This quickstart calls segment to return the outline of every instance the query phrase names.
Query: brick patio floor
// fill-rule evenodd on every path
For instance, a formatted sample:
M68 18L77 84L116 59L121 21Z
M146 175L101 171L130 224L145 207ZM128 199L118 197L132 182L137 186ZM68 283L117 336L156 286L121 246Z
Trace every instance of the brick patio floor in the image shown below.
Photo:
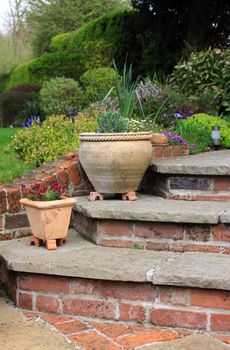
M24 314L27 318L42 319L46 324L64 337L69 342L75 345L76 349L83 350L119 350L144 349L148 345L158 344L167 341L173 341L186 336L192 334L190 331L183 329L174 330L166 328L145 328L144 326L128 325L120 323L106 322L97 322L86 319L74 317L70 317L61 315L53 315L42 313L24 312ZM230 345L230 337L219 335L213 335L224 343Z

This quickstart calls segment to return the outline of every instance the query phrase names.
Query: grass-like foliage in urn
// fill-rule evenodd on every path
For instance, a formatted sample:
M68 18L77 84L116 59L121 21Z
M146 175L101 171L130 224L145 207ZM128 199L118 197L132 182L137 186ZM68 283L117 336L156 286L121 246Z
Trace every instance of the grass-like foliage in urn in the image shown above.
M98 126L99 124L98 131L100 133L113 133L128 132L130 131L129 120L128 118L123 117L120 113L120 112L107 111L102 114L98 117Z

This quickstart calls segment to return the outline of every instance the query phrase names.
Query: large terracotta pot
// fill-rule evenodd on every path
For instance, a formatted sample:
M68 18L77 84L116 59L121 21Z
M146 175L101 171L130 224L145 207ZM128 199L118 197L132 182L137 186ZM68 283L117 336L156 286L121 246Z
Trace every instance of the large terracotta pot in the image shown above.
M39 240L46 241L47 249L56 249L56 240L63 240L67 235L71 214L72 208L76 203L76 199L64 197L60 200L46 201L33 201L23 197L19 202L25 206L28 218L32 232L34 238Z
M92 133L84 133L80 134L80 138L81 142L79 152L80 161L89 179L97 192L104 193L119 193L132 192L137 190L152 157L151 133L145 132L141 132L139 133L106 133L102 134Z

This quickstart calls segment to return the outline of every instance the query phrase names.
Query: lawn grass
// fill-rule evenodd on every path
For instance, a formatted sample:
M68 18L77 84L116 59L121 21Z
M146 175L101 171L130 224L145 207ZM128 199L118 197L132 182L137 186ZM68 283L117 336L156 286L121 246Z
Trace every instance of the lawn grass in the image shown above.
M20 161L12 149L6 152L4 150L5 146L6 146L10 143L12 139L15 134L19 129L15 128L0 128L0 183L13 181L12 180L15 178L19 177L31 169L31 165L30 167L27 163L26 165L21 159Z

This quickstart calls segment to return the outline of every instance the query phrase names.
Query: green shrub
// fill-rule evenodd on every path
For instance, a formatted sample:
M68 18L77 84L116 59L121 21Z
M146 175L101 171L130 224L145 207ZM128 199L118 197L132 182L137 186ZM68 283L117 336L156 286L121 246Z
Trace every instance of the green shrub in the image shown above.
M102 100L107 94L112 87L114 86L115 82L115 73L114 69L105 67L103 68L99 68L86 71L81 77L80 79L83 86L84 92L84 98L86 103L89 104L90 102L94 102Z
M34 164L34 166L39 166L42 164L55 160L57 157L65 155L68 151L75 150L79 145L79 134L82 132L95 132L97 129L97 123L94 114L90 115L89 113L81 113L78 117L76 122L72 123L72 120L63 116L51 116L46 119L40 127L36 122L32 124L31 128L24 128L17 132L10 146L18 154L20 158L27 162Z
M8 126L14 124L20 114L26 107L29 102L33 101L38 91L38 87L28 84L19 85L9 90L7 90L0 94L0 117L2 126Z
M9 89L18 85L25 84L31 84L40 85L40 83L38 79L31 74L30 68L36 61L36 59L35 59L20 65L13 70L10 74L10 76L8 81L6 84L6 88Z
M182 136L183 136L187 143L192 144L196 144L196 147L194 149L195 152L199 152L205 148L212 145L211 135L212 127L217 125L220 126L221 134L221 144L223 147L230 148L230 123L225 120L218 117L212 116L205 114L197 114L193 117L190 117L186 120L179 120L174 129Z
M68 78L61 77L59 78L53 78L48 81L44 82L41 90L40 91L41 104L43 108L47 115L56 114L66 114L67 109L71 109L75 115L80 108L83 95L82 90L78 82Z
M212 50L210 49L205 52L193 52L187 62L177 65L173 74L173 79L175 83L182 91L188 95L211 94L214 100L216 105L218 105L220 112L225 111L230 112L230 68L229 70L230 62L230 49L222 50L218 49Z
M175 126L174 125L173 131L180 135L185 141L189 146L190 150L190 154L193 154L198 153L204 150L212 145L211 133L205 126L201 124L197 121L193 122L191 122L195 120L191 117L183 120L179 120Z

